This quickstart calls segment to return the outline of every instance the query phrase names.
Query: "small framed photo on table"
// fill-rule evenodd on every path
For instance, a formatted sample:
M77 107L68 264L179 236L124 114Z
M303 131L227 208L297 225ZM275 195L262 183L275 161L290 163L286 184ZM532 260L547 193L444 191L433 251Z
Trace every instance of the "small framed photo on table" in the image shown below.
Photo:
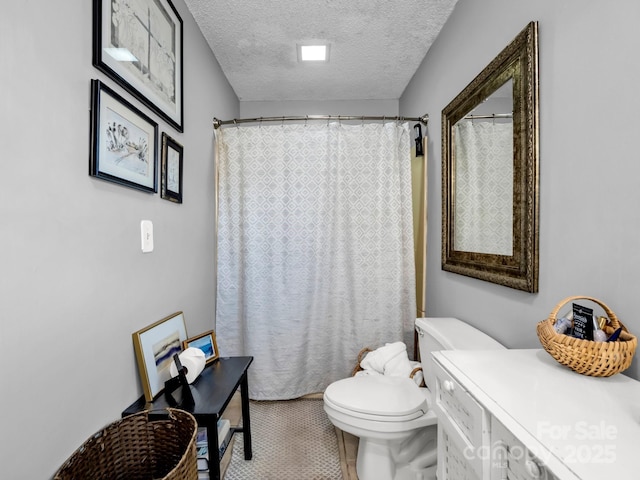
M219 358L218 348L214 331L212 330L188 339L183 342L183 348L185 349L191 347L200 348L205 354L205 360L207 365Z

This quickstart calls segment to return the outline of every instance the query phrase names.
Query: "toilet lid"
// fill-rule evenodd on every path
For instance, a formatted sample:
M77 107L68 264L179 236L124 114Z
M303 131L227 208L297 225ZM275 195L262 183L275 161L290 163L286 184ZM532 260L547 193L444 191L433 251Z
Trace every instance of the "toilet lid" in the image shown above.
M395 419L399 417L416 418L427 412L428 408L426 397L414 381L408 378L377 375L363 375L348 378L335 382L328 386L324 394L325 398L333 404L353 412L376 415L383 417L387 416Z

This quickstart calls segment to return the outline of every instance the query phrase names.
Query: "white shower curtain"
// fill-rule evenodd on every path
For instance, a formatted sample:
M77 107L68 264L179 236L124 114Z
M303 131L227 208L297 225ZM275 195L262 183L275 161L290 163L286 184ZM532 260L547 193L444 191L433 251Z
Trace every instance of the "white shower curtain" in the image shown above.
M332 123L328 124L286 124L271 126L231 127L218 131L219 167L218 281L216 329L221 355L254 355L249 374L250 398L264 400L287 399L324 390L329 383L349 375L360 349L367 346L374 348L393 341L404 341L412 353L415 300L411 191L410 138L408 125L395 123L352 125Z
M462 251L512 256L513 252L512 240L513 236L513 126L511 122L503 123L460 121L454 127L456 171L454 226L456 232L454 249Z

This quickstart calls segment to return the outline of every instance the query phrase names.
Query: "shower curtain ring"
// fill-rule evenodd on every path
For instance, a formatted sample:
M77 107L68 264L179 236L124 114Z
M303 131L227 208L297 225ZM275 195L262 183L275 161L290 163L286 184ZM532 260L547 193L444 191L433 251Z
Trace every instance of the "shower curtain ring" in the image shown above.
M305 127L307 127L308 123L308 115L306 115L305 122Z
M236 128L238 128L237 121L235 118L233 121Z

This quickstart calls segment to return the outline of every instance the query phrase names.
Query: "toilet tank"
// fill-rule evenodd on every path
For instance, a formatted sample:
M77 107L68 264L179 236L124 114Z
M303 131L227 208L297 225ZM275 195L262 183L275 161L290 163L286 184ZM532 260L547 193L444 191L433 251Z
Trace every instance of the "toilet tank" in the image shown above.
M496 340L468 324L456 318L417 318L415 322L415 328L418 334L420 355L426 386L430 389L434 384L434 379L431 352L443 350L483 350L502 349L506 348Z

